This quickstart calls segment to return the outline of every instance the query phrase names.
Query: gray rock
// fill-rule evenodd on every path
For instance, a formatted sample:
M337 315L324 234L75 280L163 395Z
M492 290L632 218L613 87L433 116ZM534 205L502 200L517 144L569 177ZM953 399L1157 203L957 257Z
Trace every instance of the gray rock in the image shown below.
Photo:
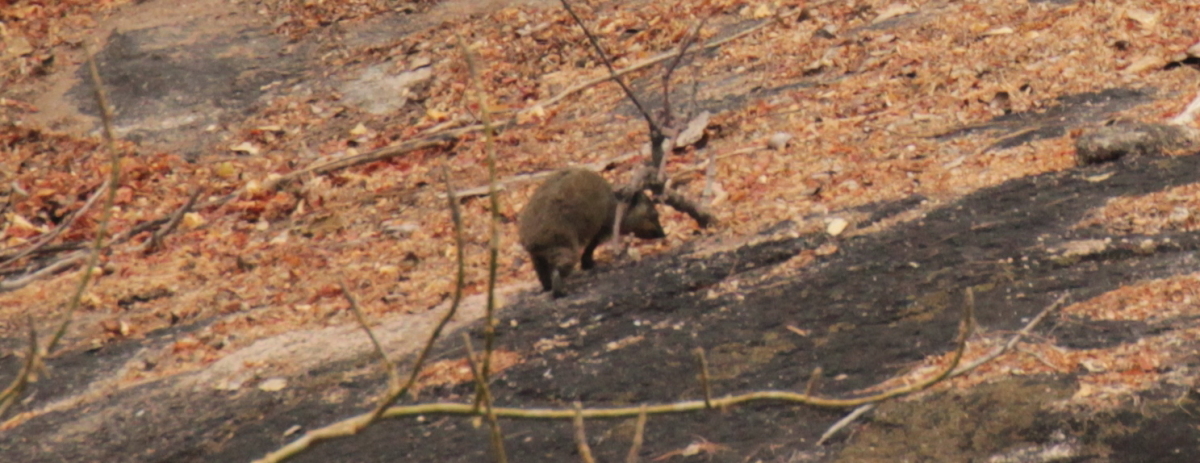
M1161 154L1165 150L1181 148L1187 145L1190 139L1186 130L1178 126L1158 124L1134 123L1121 123L1099 128L1081 135L1076 141L1076 158L1079 165L1097 164L1114 161L1128 156L1151 155Z

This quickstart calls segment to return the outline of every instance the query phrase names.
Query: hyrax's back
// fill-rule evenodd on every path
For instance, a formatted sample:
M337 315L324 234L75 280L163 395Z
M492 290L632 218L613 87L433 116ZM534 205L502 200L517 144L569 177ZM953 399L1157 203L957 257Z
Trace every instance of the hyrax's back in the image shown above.
M565 295L561 279L569 276L578 260L586 270L595 264L591 256L596 246L611 234L618 201L609 183L596 172L580 168L567 168L554 173L535 191L519 217L520 242L530 254L539 278L545 290L552 290L555 297ZM635 197L622 223L622 233L631 233L643 238L660 238L664 235L653 204L640 192Z
M539 276L546 289L552 289L550 270L559 269L563 278L570 273L584 248L611 226L616 209L617 201L610 184L596 172L580 168L569 168L554 172L535 192L519 216L519 231L521 243L530 253Z

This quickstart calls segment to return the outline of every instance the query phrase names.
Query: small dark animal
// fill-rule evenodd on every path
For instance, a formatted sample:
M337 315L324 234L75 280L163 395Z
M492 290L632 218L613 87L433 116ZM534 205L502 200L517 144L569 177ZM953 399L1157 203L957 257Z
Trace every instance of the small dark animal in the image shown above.
M598 245L611 236L618 203L618 199L608 181L593 171L580 168L567 168L555 172L536 190L519 216L519 232L521 245L530 253L538 277L544 289L557 298L565 295L563 280L572 273L576 261L580 261L584 270L595 267L593 252ZM634 235L645 240L665 237L654 205L644 193L638 192L630 201L621 223L621 233Z

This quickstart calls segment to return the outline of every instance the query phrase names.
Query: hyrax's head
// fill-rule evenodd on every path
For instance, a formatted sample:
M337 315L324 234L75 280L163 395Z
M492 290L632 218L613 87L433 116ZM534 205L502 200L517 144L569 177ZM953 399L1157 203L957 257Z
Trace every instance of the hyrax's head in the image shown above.
M629 204L621 222L621 233L630 234L643 239L656 239L666 237L665 233L659 221L658 215L653 202L644 193L639 191L629 200Z

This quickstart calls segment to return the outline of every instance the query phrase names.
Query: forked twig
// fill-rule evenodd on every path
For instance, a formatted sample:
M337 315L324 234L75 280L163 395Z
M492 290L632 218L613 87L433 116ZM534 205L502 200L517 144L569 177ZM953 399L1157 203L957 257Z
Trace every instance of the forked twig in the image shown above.
M560 2L568 13L580 27L608 70L610 78L616 82L646 120L652 134L656 133L661 134L661 127L654 122L654 119L641 103L626 83L617 76L615 67L595 37L574 11L567 0L560 0ZM685 52L681 51L680 56Z
M372 412L360 415L308 432L300 438L268 454L256 461L262 463L283 461L304 451L322 441L356 434L376 420L386 415L386 411L402 396L413 388L423 365L428 358L435 342L457 312L462 298L465 279L465 242L461 212L449 178L448 169L443 166L443 182L446 188L448 204L454 225L457 269L454 293L450 307L435 327L414 363L409 377L403 387L396 391L389 391Z

